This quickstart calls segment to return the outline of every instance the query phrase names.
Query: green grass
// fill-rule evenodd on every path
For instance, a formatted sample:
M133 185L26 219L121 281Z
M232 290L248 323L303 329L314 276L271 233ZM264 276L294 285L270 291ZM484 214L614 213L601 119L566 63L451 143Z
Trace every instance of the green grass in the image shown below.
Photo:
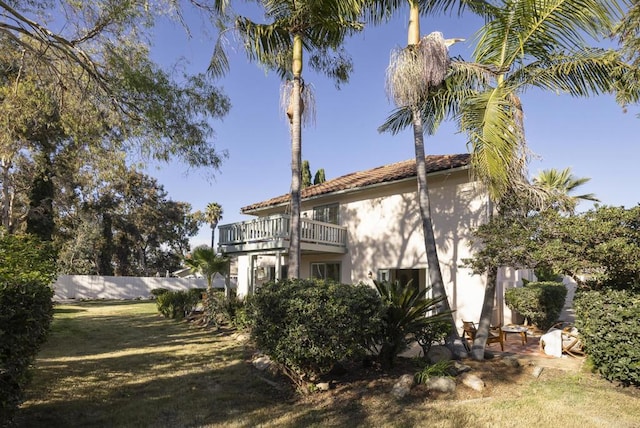
M230 332L218 332L164 319L158 315L154 302L88 302L57 306L51 335L38 357L26 400L18 415L18 426L31 427L159 427L348 426L514 427L553 426L588 428L605 426L638 427L640 419L640 408L637 390L618 388L588 373L563 373L549 377L545 372L539 379L527 376L493 395L466 400L447 398L434 399L421 392L419 387L400 403L391 397L389 384L370 383L365 386L302 397L275 388L260 378L248 360L250 350Z

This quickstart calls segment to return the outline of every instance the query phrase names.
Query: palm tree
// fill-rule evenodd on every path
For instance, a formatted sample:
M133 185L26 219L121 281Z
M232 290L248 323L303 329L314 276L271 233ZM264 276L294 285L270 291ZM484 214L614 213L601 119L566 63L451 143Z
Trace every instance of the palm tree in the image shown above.
M203 275L207 281L207 310L206 317L207 324L210 322L215 322L215 315L213 311L214 294L213 287L213 279L216 273L226 275L227 273L229 262L225 257L218 256L213 249L205 245L194 248L189 257L184 259L185 265L189 267L194 273ZM225 296L229 297L229 291L225 282Z
M475 173L487 186L493 200L498 202L514 189L532 191L526 180L527 151L523 118L523 107L520 96L526 89L537 88L580 97L613 92L621 88L623 78L630 69L618 51L589 47L585 41L586 35L597 40L611 33L619 5L616 1L602 0L554 0L543 2L532 0L502 0L497 7L490 9L490 18L480 31L474 54L474 62L494 71L493 77L483 89L474 92L460 104L458 118L461 128L469 137L468 145L472 151L472 166ZM472 351L474 359L482 359L495 297L496 266L488 276L480 323Z
M588 48L581 38L586 35L596 37L610 31L618 2L601 0L554 0L543 2L532 0L502 0L498 2L460 1L459 6L467 6L486 17L487 22L480 32L473 63L450 62L445 81L427 88L419 105L401 104L380 129L396 132L410 125L414 128L419 187L426 187L419 183L425 178L420 164L423 157L422 131L433 133L443 118L456 117L462 130L469 136L473 171L486 185L494 202L513 190L533 192L526 181L527 152L524 135L523 112L519 96L526 88L535 87L582 96L610 92L620 88L623 78L630 70L616 51ZM484 342L488 336L490 320L495 292L495 278L489 274L480 324L474 345L474 357L484 353ZM432 1L410 0L410 43L418 44L419 31L415 31L422 6L445 9L453 5L454 1ZM429 193L419 189L429 266L439 266L431 262L436 244L429 237L428 211L422 206ZM443 66L447 64L439 36L433 46L435 57ZM399 6L400 0L378 1L377 13ZM434 294L441 284L434 282Z
M550 195L558 195L549 204L548 208L550 208L569 213L573 213L577 204L582 200L600 202L593 193L578 195L570 195L577 188L590 180L590 178L578 178L571 174L571 168L568 167L562 170L552 169L543 170L532 180L534 184L549 190Z
M234 31L239 37L249 59L277 72L281 78L288 79L289 84L285 92L291 103L287 104L291 130L291 214L288 277L299 278L300 263L301 132L304 106L302 102L303 96L311 92L302 79L304 52L309 54L309 65L314 69L325 74L339 84L347 81L352 67L350 59L341 48L346 37L364 28L359 20L365 0L263 0L258 3L264 8L264 16L272 22L261 24L241 16L234 16L225 6L229 1L217 0L222 17L231 25L226 29ZM229 63L223 48L225 42L224 31L216 44L209 69L212 74L220 76L228 71Z
M379 130L391 130L395 133L404 127L411 126L413 131L417 175L418 197L428 268L429 280L433 296L441 302L438 306L438 312L451 314L448 318L452 328L447 339L448 346L457 354L463 353L460 339L450 307L442 277L434 234L426 174L426 164L424 142L424 131L434 132L440 119L430 118L426 130L423 119L425 106L430 104L428 100L441 88L449 71L451 62L448 53L448 46L462 39L445 40L440 32L435 32L421 38L420 33L420 15L440 7L447 9L453 5L454 1L440 1L408 0L409 10L408 42L406 47L393 52L387 74L387 90L389 97L399 108ZM370 15L375 22L389 15L405 4L404 0L382 0L373 2L370 8ZM462 1L458 4L480 11L484 1Z
M223 210L220 204L213 202L207 205L204 215L205 220L211 227L211 249L214 250L214 241L215 229L218 225L219 221L223 219Z

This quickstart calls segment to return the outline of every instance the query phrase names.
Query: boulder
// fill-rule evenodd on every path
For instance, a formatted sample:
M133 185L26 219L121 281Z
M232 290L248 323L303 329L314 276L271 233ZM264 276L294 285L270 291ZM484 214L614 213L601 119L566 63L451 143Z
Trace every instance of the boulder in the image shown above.
M255 368L261 371L267 370L272 364L272 363L268 356L262 356L255 358L252 362Z
M456 383L454 379L450 377L443 377L437 376L430 378L424 383L427 389L431 391L435 391L445 393L451 393L455 392L456 388Z
M461 382L466 386L476 391L481 391L485 389L485 384L483 380L477 376L473 374L469 373L465 373L460 376Z
M400 376L398 381L394 385L391 393L396 399L400 399L404 397L409 393L415 382L414 376L407 374Z
M433 345L430 349L426 355L427 360L432 364L434 364L443 361L450 361L453 357L452 353L446 346L438 345Z

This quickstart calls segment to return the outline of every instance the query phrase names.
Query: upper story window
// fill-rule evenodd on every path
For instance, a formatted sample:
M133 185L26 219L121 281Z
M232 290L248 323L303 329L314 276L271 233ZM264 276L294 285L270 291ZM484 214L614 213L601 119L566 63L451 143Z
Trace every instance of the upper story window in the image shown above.
M339 204L334 204L326 205L314 207L313 212L313 219L319 221L335 224L339 224Z

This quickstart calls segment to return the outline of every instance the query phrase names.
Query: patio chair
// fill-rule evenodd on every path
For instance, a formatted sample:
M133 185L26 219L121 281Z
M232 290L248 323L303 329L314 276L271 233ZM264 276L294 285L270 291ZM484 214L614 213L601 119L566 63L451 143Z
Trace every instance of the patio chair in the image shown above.
M486 341L486 345L493 343L500 343L501 349L504 352L504 336L499 326L490 326L489 335ZM463 338L468 338L473 344L477 330L474 322L470 321L463 321Z

